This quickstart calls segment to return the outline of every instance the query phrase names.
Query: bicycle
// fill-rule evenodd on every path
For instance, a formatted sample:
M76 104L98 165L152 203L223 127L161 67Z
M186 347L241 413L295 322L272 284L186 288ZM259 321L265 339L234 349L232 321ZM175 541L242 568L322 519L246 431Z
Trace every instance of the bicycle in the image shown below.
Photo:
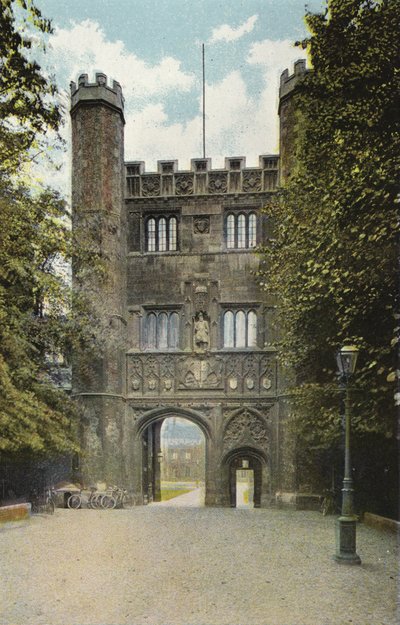
M341 507L337 505L336 494L334 491L327 491L325 495L323 496L320 507L320 511L324 517L329 514L341 513Z
M107 493L102 496L101 501L101 506L106 509L122 508L131 507L133 504L133 499L126 489L123 489L117 486L111 486L107 489Z
M68 498L67 503L67 507L70 509L77 509L81 508L83 503L85 502L88 508L94 509L98 507L98 503L102 495L96 491L98 490L94 487L90 487L88 490L90 491L89 497L84 495L84 488L78 493L74 493Z

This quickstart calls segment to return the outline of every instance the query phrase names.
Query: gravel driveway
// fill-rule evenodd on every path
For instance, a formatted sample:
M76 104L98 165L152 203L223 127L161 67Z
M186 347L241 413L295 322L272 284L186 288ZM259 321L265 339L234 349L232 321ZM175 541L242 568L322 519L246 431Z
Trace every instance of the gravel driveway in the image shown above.
M358 528L358 551L364 563L358 567L340 565L331 559L334 548L334 519L315 512L149 506L123 510L100 511L86 510L57 510L54 516L35 516L30 521L4 525L0 531L0 625L348 625L397 625L395 609L397 565L396 536L362 526Z

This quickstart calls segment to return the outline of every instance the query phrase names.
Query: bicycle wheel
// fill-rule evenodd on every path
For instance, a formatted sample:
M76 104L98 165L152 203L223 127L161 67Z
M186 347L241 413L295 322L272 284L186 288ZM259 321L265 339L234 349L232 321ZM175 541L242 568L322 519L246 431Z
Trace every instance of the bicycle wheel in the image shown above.
M101 498L100 503L102 508L105 509L114 509L117 503L114 497L109 495L103 495Z
M91 499L91 505L92 509L97 509L101 508L101 500L103 496L102 494L96 493Z
M68 508L73 509L77 509L81 507L82 503L81 496L78 494L73 494L68 498L67 503Z

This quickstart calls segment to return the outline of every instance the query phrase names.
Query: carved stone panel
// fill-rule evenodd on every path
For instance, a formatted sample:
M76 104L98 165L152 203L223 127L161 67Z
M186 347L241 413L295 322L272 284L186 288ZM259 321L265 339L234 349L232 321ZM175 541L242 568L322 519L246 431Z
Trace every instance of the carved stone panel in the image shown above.
M210 231L210 217L208 216L194 216L193 219L193 229L195 234L208 234Z
M160 177L154 175L150 176L142 176L142 195L146 197L152 196L156 196L160 195Z
M227 173L221 173L209 174L209 183L208 187L210 193L227 193L227 185L228 181L227 177Z
M243 192L258 192L262 190L262 186L261 171L244 171L243 174L243 179L242 186Z
M191 389L223 391L232 398L243 396L253 398L274 395L276 388L276 364L274 356L257 353L237 353L233 352L215 354L205 341L210 335L201 329L195 334L193 330L194 323L203 324L211 329L212 323L207 315L195 314L188 322L192 337L191 354L182 352L174 353L136 353L128 355L127 366L127 386L128 394L135 397L142 395L160 395L165 397Z
M275 359L267 356L262 356L260 363L260 389L265 392L275 390L276 382L276 363Z
M218 357L201 358L193 357L180 357L178 367L178 389L219 389L223 387L223 365L222 358Z
M128 373L128 392L138 393L142 391L143 373L142 364L141 360L136 358L129 360Z
M268 434L265 425L260 417L259 417L252 412L245 408L230 420L226 428L224 435L224 450L245 445L254 445L265 449L268 445Z
M144 356L143 361L144 387L145 392L155 393L159 393L159 360L157 357L150 355L152 356Z
M200 312L205 313L208 311L209 301L209 296L208 289L206 283L198 283L193 285L193 290L194 312L199 314Z
M175 176L175 191L176 195L192 195L194 191L194 180L192 174L179 174Z

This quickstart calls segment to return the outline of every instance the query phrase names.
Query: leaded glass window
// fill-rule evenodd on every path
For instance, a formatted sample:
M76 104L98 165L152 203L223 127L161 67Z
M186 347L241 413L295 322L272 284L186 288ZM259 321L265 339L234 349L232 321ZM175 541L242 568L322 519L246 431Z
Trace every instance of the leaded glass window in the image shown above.
M145 248L147 252L157 252L176 251L178 248L178 221L176 216L163 216L149 216L145 222Z
M248 310L239 309L235 310L225 310L223 317L223 348L239 348L257 347L257 316L255 310Z
M156 249L156 223L154 218L150 218L147 222L147 250L150 251L155 251Z
M169 250L172 251L176 251L177 249L177 220L174 216L169 219Z
M156 350L162 351L175 349L179 349L179 314L175 311L166 311L160 310L148 312L144 320L143 345L143 349Z
M239 213L228 213L226 217L226 223L225 227L226 235L226 245L227 249L246 249L255 247L257 243L257 221L256 214L252 212L249 213L241 212Z
M158 251L166 251L167 247L167 242L166 223L166 219L163 217L161 217L158 222Z
M227 218L227 248L231 249L235 247L235 218L233 214L229 214Z

